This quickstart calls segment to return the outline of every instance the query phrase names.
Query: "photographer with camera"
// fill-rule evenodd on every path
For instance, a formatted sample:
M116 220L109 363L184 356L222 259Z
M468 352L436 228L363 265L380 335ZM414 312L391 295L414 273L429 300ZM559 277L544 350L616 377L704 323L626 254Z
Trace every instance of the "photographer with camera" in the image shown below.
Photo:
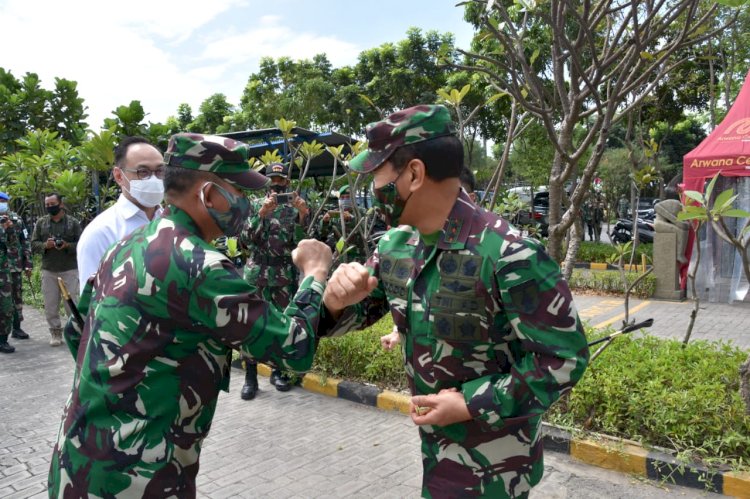
M62 327L59 311L61 295L57 281L58 277L62 278L70 293L74 296L78 296L78 272L76 256L76 248L82 231L79 221L66 213L62 201L62 197L57 193L51 193L45 199L45 206L48 214L40 218L35 225L31 240L32 249L42 255L42 275L41 290L44 297L46 318L49 328L51 337L49 345L58 347L62 342Z
M310 215L310 211L304 199L295 192L288 192L290 184L288 166L280 163L267 165L265 175L271 179L267 195L254 203L252 214L242 234L241 243L250 250L243 277L263 298L282 310L288 305L298 288L298 270L292 262L291 253L300 241L306 237L305 230ZM257 364L253 359L246 358L246 379L240 395L243 400L252 400L258 391ZM279 391L289 391L292 386L287 375L277 368L272 371L270 382Z

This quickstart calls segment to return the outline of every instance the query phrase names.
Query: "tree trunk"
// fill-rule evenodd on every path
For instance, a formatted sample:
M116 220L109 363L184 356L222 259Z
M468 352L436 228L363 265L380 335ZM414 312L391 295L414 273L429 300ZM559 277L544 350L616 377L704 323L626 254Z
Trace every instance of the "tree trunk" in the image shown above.
M580 218L578 216L570 229L568 241L568 245L564 263L563 264L563 278L567 281L569 281L576 262L576 258L583 234L583 230Z

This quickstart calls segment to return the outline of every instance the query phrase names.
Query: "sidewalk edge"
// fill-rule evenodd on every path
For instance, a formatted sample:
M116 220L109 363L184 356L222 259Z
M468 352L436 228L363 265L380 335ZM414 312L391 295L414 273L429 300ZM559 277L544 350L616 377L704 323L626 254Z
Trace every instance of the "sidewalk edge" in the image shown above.
M750 473L727 472L715 471L694 463L683 463L666 453L650 450L635 444L615 439L608 443L590 438L578 438L561 428L543 422L543 437L545 450L569 455L580 462L665 483L698 489L711 491L744 499L750 499ZM307 373L302 380L302 388L325 395L364 404L384 410L394 410L408 415L410 396L360 383ZM269 377L271 370L266 364L258 364L258 373ZM232 361L232 368L243 369L241 359Z

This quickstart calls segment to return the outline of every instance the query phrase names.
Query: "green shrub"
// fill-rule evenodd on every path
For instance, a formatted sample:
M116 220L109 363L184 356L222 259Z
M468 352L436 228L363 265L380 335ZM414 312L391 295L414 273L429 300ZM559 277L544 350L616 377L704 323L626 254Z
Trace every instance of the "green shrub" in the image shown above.
M545 416L546 421L577 431L597 432L637 441L645 446L674 449L680 457L703 461L707 465L718 465L746 470L750 467L750 419L739 396L739 367L748 353L725 343L694 341L683 348L681 342L646 335L638 338L626 336L617 338L590 366L579 383L569 395L557 402ZM381 349L379 337L392 331L392 321L389 315L370 328L337 338L325 338L320 341L312 371L322 375L368 383L401 392L407 386L400 346L389 352ZM590 341L613 331L588 331Z
M397 390L404 389L407 385L403 365L403 359L400 345L390 351L383 349L380 343L380 337L391 332L393 325L391 316L386 316L377 323L362 331L353 332L339 338L324 338L320 341L313 365L313 371L324 375L369 383Z
M615 249L611 244L598 242L586 241L582 241L578 251L577 262L594 263L607 263L611 256L616 253ZM645 254L651 261L653 250L653 244L649 243L640 243L636 250L634 264L641 264L641 254ZM628 252L627 261L624 263L629 263L630 258Z
M609 270L599 271L584 269L574 269L571 277L568 282L570 288L574 290L587 290L606 293L611 293L624 294L625 290L621 280L620 272L616 270ZM631 295L642 299L649 298L654 294L656 286L656 278L653 273L648 275L632 290ZM626 272L625 275L628 285L631 285L642 273Z
M677 340L663 340L650 335L639 338L620 337L598 357L569 396L554 406L546 418L551 422L635 440L647 445L675 449L683 455L713 463L718 458L737 467L750 467L750 419L739 396L739 367L748 353L724 343L693 341L684 348Z
M23 280L23 285L22 289L23 293L23 301L25 305L40 309L44 309L44 301L41 289L41 256L37 254L33 254L33 268L31 278L27 278L24 273ZM75 297L75 301L77 301L77 297ZM31 289L29 285L31 282Z
M750 416L744 415L744 406L739 396L739 366L748 353L722 343L695 341L683 349L680 342L645 336L640 338L620 337L597 358L570 395L553 406L545 419L553 423L580 430L593 431L638 441L647 446L673 448L683 456L701 459L709 465L720 461L741 468L750 466ZM367 330L348 334L340 338L322 339L314 363L313 371L323 375L363 382L398 391L407 387L400 347L388 352L382 349L378 338L391 331L392 321L388 316ZM591 340L612 331L589 332Z

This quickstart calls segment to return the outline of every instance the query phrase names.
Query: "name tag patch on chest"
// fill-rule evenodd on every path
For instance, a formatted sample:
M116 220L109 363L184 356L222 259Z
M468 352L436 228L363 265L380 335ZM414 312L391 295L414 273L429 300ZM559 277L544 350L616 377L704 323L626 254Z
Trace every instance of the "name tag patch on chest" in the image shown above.
M387 295L405 298L407 295L407 288L408 280L412 275L414 267L414 262L409 259L396 259L392 257L385 256L381 258L380 269L380 276Z
M481 318L477 316L465 314L457 315L438 312L434 314L434 337L444 340L459 342L479 342L483 341L481 325Z

